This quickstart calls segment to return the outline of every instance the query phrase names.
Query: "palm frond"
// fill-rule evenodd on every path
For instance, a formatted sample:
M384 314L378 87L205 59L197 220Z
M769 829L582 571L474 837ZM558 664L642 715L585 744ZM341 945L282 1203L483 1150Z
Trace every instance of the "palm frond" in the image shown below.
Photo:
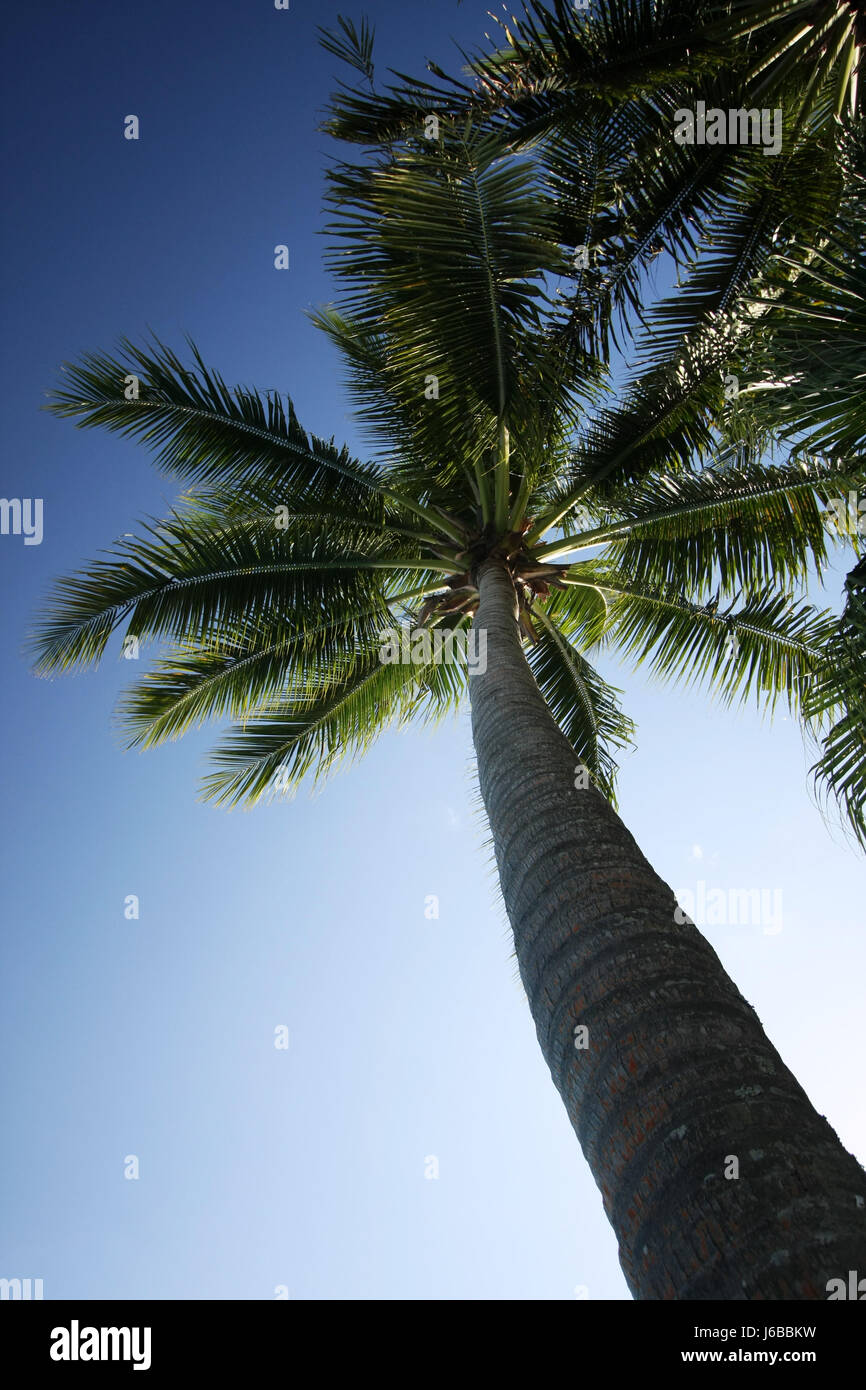
M243 719L290 692L296 699L342 662L346 665L366 652L383 628L393 624L392 611L430 592L429 586L380 597L366 608L344 607L315 622L298 622L296 618L270 625L260 621L243 641L225 642L220 647L178 646L123 693L118 709L119 724L128 732L130 746L152 747L177 738L200 725L226 717Z
M536 519L529 534L533 541L563 522L591 494L597 502L613 501L625 486L657 473L692 470L718 448L713 419L724 397L721 370L730 355L729 334L719 324L714 331L688 343L666 361L632 381L615 407L598 410L588 423L572 450L572 464L543 495L534 498L532 504Z
M606 560L638 581L697 593L710 584L718 586L722 594L736 594L745 589L804 581L813 569L819 574L828 560L826 504L857 482L859 471L847 469L831 460L797 460L785 466L727 463L722 472L709 468L698 474L655 475L623 490L612 503L607 521L583 532L540 548L538 556L551 561L574 551L604 544Z
M754 698L765 710L772 710L781 697L792 711L801 712L804 689L822 660L822 649L833 626L833 615L771 588L751 594L739 605L717 610L712 599L703 606L690 602L674 590L658 588L588 566L586 574L570 582L592 583L606 594L612 607L605 642L639 666L646 662L653 676L665 682L678 681L684 688L700 683L725 704Z
M739 402L747 426L757 425L795 446L798 452L821 453L856 461L866 450L866 259L861 250L856 261L827 253L810 258L808 265L794 255L789 262L799 271L797 279L769 308L751 344L752 381Z
M866 849L866 558L861 558L848 577L845 610L827 641L821 664L807 690L804 702L805 715L817 729L829 727L823 738L822 754L812 769L817 786L827 795L834 797L844 812L857 840Z
M338 14L337 18L338 30L328 30L321 26L317 28L320 46L361 73L371 83L374 75L373 57L374 29L364 17L360 22L360 28L350 19Z
M241 492L246 486L268 484L275 492L282 489L287 499L301 490L307 498L331 498L362 505L382 489L379 471L352 458L346 450L309 434L300 426L290 401L242 387L230 389L219 374L207 368L194 344L189 344L196 367L188 370L174 352L156 339L150 351L122 338L119 354L84 353L78 362L64 364L65 382L53 392L47 409L58 416L75 418L80 428L97 426L140 439L155 449L159 467L196 485L223 484Z
M255 531L248 523L222 526L202 525L178 514L167 521L145 528L146 536L116 546L108 561L96 561L86 570L57 582L32 643L39 675L71 669L99 660L113 631L126 621L126 635L143 640L159 637L204 644L231 637L239 640L256 622L320 615L324 604L332 608L370 602L387 575L393 584L449 572L449 564L396 551L394 540L377 548L347 553L336 550L326 532L296 536L281 531L267 515Z
M254 804L261 799L290 794L310 772L317 782L333 771L342 760L364 754L389 724L405 721L433 702L437 714L457 699L460 690L455 667L382 662L378 648L370 648L364 655L327 673L305 698L278 702L235 729L212 755L218 769L203 780L204 797L220 804Z
M615 786L617 766L612 750L628 747L634 732L634 724L622 712L618 698L620 692L611 688L572 643L562 628L539 606L532 615L539 626L538 639L529 649L527 659L537 683L554 717L579 758L603 793L615 804Z
M409 456L421 453L441 467L443 459L469 455L484 520L507 521L507 499L512 481L503 429L519 441L522 421L537 414L539 397L568 406L573 389L543 333L540 311L546 297L544 276L565 269L565 256L549 227L550 201L539 195L537 172L530 163L513 160L500 139L466 128L435 144L421 139L377 167L340 165L329 178L329 202L339 216L328 228L333 240L329 266L346 288L339 308L318 319L342 346L348 346L346 325L351 323L353 383L363 416Z

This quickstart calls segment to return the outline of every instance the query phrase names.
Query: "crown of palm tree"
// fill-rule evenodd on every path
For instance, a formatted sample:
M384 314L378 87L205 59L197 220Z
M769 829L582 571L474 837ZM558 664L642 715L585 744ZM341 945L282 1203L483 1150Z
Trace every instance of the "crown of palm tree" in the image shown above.
M556 235L592 251L565 290L570 315L560 330L563 350L606 354L620 327L647 329L637 352L645 365L661 364L724 321L732 356L729 366L750 383L725 413L721 434L754 450L788 449L794 465L817 449L841 455L862 481L864 428L861 366L864 348L862 226L864 149L858 76L865 36L862 4L781 0L776 3L629 3L595 0L590 16L563 2L550 6L530 0L522 22L500 23L506 46L470 62L470 86L429 65L441 84L403 78L384 95L345 89L333 100L329 131L347 141L385 143L404 138L417 128L419 110L452 121L482 115L515 152L531 149L543 165L555 200ZM806 708L814 716L826 714L846 676L844 709L814 770L827 789L841 795L859 838L865 837L863 768L866 763L866 645L851 642L844 618L834 638L836 670L813 685ZM676 109L701 99L727 106L736 92L744 107L778 100L784 113L784 153L769 161L750 146L683 147L669 138ZM663 246L676 262L676 291L655 302L649 288ZM331 49L359 68L354 35L347 30ZM368 33L364 71L372 87L372 36Z
M389 664L380 659L382 629L398 620L414 626L465 628L475 611L477 568L492 554L504 558L515 580L529 662L556 719L598 784L612 796L616 753L633 729L592 659L606 645L670 678L705 681L724 699L754 695L799 709L810 679L824 670L832 619L794 595L810 564L822 568L827 558L823 506L854 477L836 462L767 465L746 446L725 446L714 423L724 406L722 371L731 345L718 329L643 371L612 405L600 397L604 362L575 347L553 281L575 273L557 232L555 202L538 168L470 124L437 143L420 138L370 165L338 168L332 176L332 267L347 289L341 304L315 316L343 352L361 418L389 448L388 456L370 464L302 429L289 402L245 388L229 389L194 350L189 369L163 344L86 357L70 367L49 409L142 440L188 489L172 515L59 585L37 640L37 668L44 674L98 659L113 631L169 644L122 701L133 744L153 745L215 716L239 721L217 753L205 792L220 801L255 801L363 749L390 720L443 713L457 704L468 675L459 663Z

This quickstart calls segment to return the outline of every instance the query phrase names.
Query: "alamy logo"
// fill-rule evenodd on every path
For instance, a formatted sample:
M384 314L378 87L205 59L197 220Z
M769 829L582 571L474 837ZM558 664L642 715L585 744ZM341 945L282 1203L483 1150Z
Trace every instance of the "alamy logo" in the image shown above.
M399 629L390 628L379 632L379 658L382 664L411 664L425 666L432 664L466 664L469 675L484 674L487 668L487 629L414 629L404 626Z
M843 534L854 536L866 536L866 493L862 494L850 489L846 497L829 498L825 518L835 529Z
M43 1279L0 1278L0 1300L19 1300L26 1301L43 1299Z
M698 880L695 893L689 889L681 889L675 894L679 904L675 909L674 916L677 923L703 926L760 926L766 935L776 935L782 931L782 889L735 889L707 888L706 881Z
M87 1326L80 1328L78 1320L72 1320L70 1327L54 1327L51 1334L50 1358L57 1361L132 1361L134 1370L148 1370L151 1365L151 1327L101 1327Z
M39 498L34 499L0 498L0 534L24 535L24 545L40 545L43 538L43 499Z
M719 108L706 108L705 102L699 100L694 111L683 108L674 112L674 139L677 144L720 145L745 144L762 145L764 155L778 155L782 147L782 110L732 108L726 111Z
M826 1286L828 1301L850 1300L859 1301L866 1301L866 1278L858 1278L858 1272L854 1270L849 1270L847 1284L843 1278L835 1278L828 1281Z

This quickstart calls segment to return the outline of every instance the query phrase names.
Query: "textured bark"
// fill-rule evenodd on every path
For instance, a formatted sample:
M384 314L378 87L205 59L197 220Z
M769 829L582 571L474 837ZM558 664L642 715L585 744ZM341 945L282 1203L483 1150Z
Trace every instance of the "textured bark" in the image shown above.
M503 565L490 560L480 569L477 627L487 629L487 672L470 677L472 722L480 779L521 974L544 1055L603 1198L618 1239L623 1270L634 1297L644 1299L825 1299L827 1280L866 1270L866 1175L784 1064L710 945L690 922L677 923L673 891L658 877L609 803L594 787L576 787L577 757L549 713L521 650L512 582ZM578 1025L588 1027L588 1047L576 1047ZM739 1161L739 1177L725 1177L731 1156Z

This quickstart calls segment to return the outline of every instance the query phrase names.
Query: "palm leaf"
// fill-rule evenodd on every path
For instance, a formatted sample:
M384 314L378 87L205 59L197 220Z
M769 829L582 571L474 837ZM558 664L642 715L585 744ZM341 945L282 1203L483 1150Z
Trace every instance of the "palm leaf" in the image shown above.
M859 473L827 460L797 461L785 466L728 463L721 472L711 467L698 474L655 475L624 490L612 505L607 522L539 549L539 556L550 561L579 550L604 545L606 561L639 581L696 592L715 584L723 594L735 594L744 589L805 580L813 569L820 573L827 561L826 503L857 482Z
M354 459L346 448L306 433L298 421L291 402L272 392L264 395L244 387L229 388L219 374L207 369L195 345L189 342L196 368L188 369L170 349L156 340L150 352L123 339L118 355L86 353L76 364L64 364L65 383L54 392L47 409L60 416L76 418L80 428L100 426L119 434L136 437L154 448L160 469L185 479L194 486L223 486L238 492L264 488L282 501L333 501L349 508L368 507L372 499L391 495L379 469ZM411 512L424 515L416 501L391 497ZM451 534L441 518L436 519L437 528Z
M210 720L247 717L290 691L298 695L343 661L366 651L383 628L392 624L391 607L405 604L430 591L427 587L384 597L366 608L339 610L318 622L268 625L262 622L242 640L214 648L181 646L159 661L124 693L118 709L119 722L128 731L130 746L152 747L179 736Z
M33 642L39 674L69 669L99 660L113 631L126 620L126 634L143 640L165 636L186 642L207 643L231 635L243 635L253 623L321 614L322 605L368 603L380 589L383 576L400 585L411 575L434 577L437 571L448 572L448 564L395 552L394 542L366 552L340 553L325 533L296 537L277 528L272 517L264 517L255 533L248 524L218 527L196 524L190 517L178 516L146 530L149 538L130 541L114 549L111 560L94 562L87 570L58 582Z
M844 612L828 639L823 661L808 688L804 702L806 715L817 728L830 726L823 739L823 752L812 770L818 787L838 801L859 843L866 848L866 559L861 558L846 582L847 597Z
M206 777L203 787L205 797L221 804L254 804L258 800L291 793L310 772L317 781L327 776L344 759L362 755L389 724L406 720L434 699L438 712L456 698L455 668L381 662L378 649L370 648L366 654L322 677L317 688L305 698L279 702L233 731L212 756L218 770Z
M833 626L832 615L770 588L747 596L742 605L715 612L712 601L702 607L673 591L635 582L610 572L607 576L591 570L579 582L592 582L606 594L612 607L605 641L639 666L646 662L655 678L668 682L677 681L685 687L701 683L725 704L753 697L770 711L781 697L792 711L801 712L804 688L821 662L822 648Z
M540 607L533 611L539 627L538 639L528 652L529 665L554 718L601 791L615 804L615 785L617 766L612 750L629 746L634 730L633 722L623 714L617 697L620 693L609 686L545 611Z

